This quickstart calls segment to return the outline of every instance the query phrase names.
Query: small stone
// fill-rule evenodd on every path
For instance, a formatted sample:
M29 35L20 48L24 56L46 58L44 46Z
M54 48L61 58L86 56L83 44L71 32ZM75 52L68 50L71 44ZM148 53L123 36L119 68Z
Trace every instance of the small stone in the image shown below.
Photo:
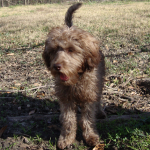
M19 105L18 110L21 110L21 106L20 107Z
M30 106L30 104L27 104L28 109Z
M29 143L29 140L28 139L24 137L23 139L23 143Z

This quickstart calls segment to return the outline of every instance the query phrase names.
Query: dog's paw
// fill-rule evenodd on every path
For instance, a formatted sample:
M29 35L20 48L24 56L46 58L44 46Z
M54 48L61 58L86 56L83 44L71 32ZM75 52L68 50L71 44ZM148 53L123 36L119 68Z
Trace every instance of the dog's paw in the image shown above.
M69 141L65 139L61 140L59 140L57 144L57 145L59 149L63 149L71 144L72 143L67 142Z
M72 135L65 137L67 136L60 135L57 145L59 149L64 149L64 148L69 146L74 142L75 136L72 136L75 134L70 134Z
M59 140L57 144L58 148L60 149L64 149L67 145L66 141L64 140Z
M96 134L92 134L94 135L87 136L89 137L85 139L88 145L90 146L94 146L98 144L99 142L99 136Z

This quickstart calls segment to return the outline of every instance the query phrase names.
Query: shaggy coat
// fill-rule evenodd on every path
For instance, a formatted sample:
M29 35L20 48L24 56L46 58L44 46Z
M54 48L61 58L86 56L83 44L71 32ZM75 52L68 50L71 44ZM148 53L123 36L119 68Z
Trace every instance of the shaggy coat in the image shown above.
M99 141L99 136L97 131L95 128L95 118L97 114L100 117L105 117L105 114L101 107L101 98L104 78L105 72L105 66L104 57L102 53L99 49L99 41L89 33L72 25L72 16L75 11L81 6L81 3L78 3L71 6L68 10L65 17L65 25L62 27L55 27L49 32L48 37L45 43L45 47L44 51L42 55L46 65L48 69L55 78L55 85L56 94L59 99L61 113L60 120L62 124L61 133L58 142L58 148L63 149L68 145L72 144L76 136L77 124L77 118L76 114L78 105L81 109L81 114L80 125L83 131L83 136L88 145L95 146Z

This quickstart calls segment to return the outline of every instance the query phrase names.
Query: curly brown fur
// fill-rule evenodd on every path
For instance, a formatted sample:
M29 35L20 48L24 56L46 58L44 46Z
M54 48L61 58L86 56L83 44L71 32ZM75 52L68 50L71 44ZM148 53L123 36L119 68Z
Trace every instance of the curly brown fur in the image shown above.
M58 148L63 149L68 145L72 144L76 136L77 122L76 113L77 105L79 105L81 109L81 115L80 124L82 128L83 132L83 136L88 145L92 146L96 145L99 141L99 136L97 131L95 127L95 120L96 114L102 117L106 116L104 112L101 107L101 97L105 72L105 66L104 57L102 53L99 49L99 41L89 33L72 25L72 20L71 22L73 12L82 5L78 3L69 8L66 14L66 22L67 26L59 27L54 28L49 32L48 37L45 43L45 49L42 55L46 65L48 69L55 78L55 87L56 93L59 99L61 113L60 118L62 125L61 133L58 142Z

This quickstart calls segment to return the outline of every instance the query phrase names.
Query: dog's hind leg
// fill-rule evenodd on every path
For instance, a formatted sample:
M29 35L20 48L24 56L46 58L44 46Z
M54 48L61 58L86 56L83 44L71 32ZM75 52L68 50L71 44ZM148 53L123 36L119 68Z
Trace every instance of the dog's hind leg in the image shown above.
M89 146L95 146L99 141L99 137L98 133L95 128L95 120L96 106L94 102L90 102L92 103L87 103L84 105L83 106L81 109L81 115L82 115L80 124L83 131L83 136L86 142Z

